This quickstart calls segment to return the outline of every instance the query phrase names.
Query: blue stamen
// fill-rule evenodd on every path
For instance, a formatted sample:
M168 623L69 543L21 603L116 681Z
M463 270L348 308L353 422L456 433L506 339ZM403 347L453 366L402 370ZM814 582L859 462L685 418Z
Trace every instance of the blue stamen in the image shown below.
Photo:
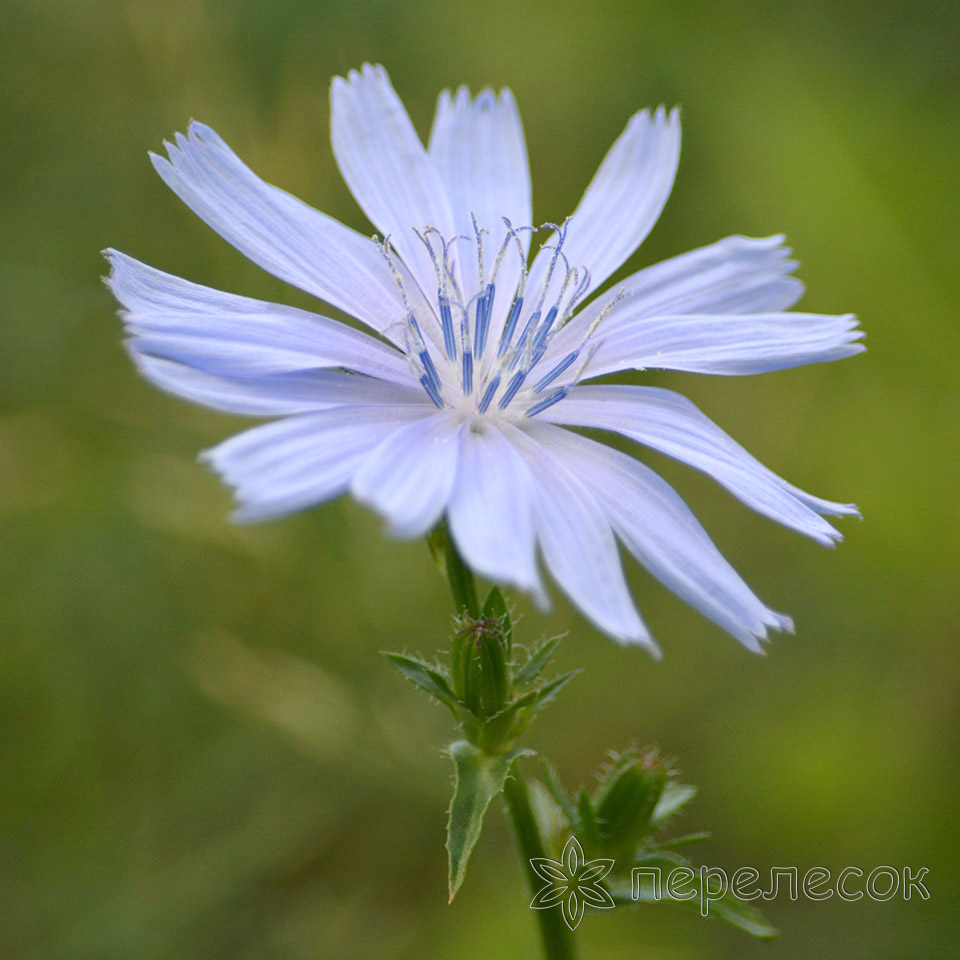
M472 393L473 387L473 354L469 352L464 352L462 356L462 369L463 391L465 395Z
M566 386L560 388L528 409L525 414L529 419L542 412L566 397L570 388Z
M558 306L554 305L549 310L543 324L537 331L534 341L534 346L537 347L543 346L557 316L558 312Z
M498 359L502 358L509 347L511 339L523 305L524 296L518 296L513 303L505 326L502 333L498 350Z
M500 400L498 405L501 410L505 408L513 399L523 384L526 375L525 371L521 370L514 374L507 387L503 396Z
M475 334L475 354L482 357L488 334L495 293L495 284L491 282L487 286L485 291L477 301L477 318Z
M438 296L443 334L446 353L449 359L455 359L457 354L456 343L452 314L448 297L440 293Z
M529 338L539 322L541 314L539 308L530 317L522 333L518 338L517 343L517 349L510 362L509 369L512 370L518 365L523 355L524 345L529 343Z
M420 378L420 382L428 396L438 409L443 409L443 402L436 387L426 374Z
M579 355L580 351L579 349L570 353L562 360L535 385L534 391L538 393L556 379L574 363Z
M525 343L530 335L532 330L535 329L540 319L541 311L537 308L528 320L521 335L519 337L517 343L518 348Z
M439 376L432 358L427 350L424 349L420 351L419 356L425 370L426 375L434 387L439 397L441 386L441 382Z
M547 348L546 344L535 345L535 346L530 355L526 367L529 373L540 361L545 353Z
M480 413L485 413L489 407L501 381L500 375L498 373L489 383L485 391L478 408Z

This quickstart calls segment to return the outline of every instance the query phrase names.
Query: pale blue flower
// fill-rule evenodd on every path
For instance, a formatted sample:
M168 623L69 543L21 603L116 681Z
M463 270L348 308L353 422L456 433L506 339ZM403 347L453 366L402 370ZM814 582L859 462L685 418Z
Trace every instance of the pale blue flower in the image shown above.
M855 514L857 508L812 497L767 470L680 394L654 387L585 384L607 373L655 368L725 375L758 373L849 356L863 350L854 317L786 312L803 293L782 238L752 239L735 236L640 271L592 300L587 299L635 251L658 219L674 180L681 145L678 112L638 112L611 148L568 223L548 229L548 239L527 267L532 218L528 162L521 123L511 92L441 93L427 150L423 147L383 68L369 66L332 82L332 146L341 171L360 206L385 239L370 240L256 177L213 130L197 122L152 162L168 186L219 234L264 269L363 322L372 335L314 313L213 290L155 270L113 250L109 283L123 308L131 355L144 375L165 391L231 413L281 418L234 436L204 456L236 493L239 520L259 520L308 507L346 492L380 512L398 537L420 537L444 517L467 564L484 576L546 598L537 557L580 611L614 639L656 647L629 596L618 553L617 538L655 577L754 651L770 629L791 629L791 619L766 607L728 564L676 492L640 461L564 426L610 430L703 470L752 508L828 546L841 536L821 515Z

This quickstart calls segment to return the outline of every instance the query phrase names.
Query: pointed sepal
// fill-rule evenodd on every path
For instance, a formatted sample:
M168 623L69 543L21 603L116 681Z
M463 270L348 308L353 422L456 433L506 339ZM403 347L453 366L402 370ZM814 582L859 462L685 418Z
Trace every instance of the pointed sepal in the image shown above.
M664 826L687 804L693 800L697 792L697 788L691 785L670 782L665 787L651 818L651 830L658 830Z
M408 680L440 703L449 708L455 717L459 719L459 706L450 684L448 675L444 669L419 658L392 652L385 652L381 654Z
M562 636L554 636L546 640L535 648L524 665L516 671L514 683L517 688L527 686L535 682L543 671L559 646L563 638Z
M511 614L505 598L499 587L494 586L490 591L484 603L481 613L483 619L496 621L506 641L508 653L512 651L513 637L513 627Z

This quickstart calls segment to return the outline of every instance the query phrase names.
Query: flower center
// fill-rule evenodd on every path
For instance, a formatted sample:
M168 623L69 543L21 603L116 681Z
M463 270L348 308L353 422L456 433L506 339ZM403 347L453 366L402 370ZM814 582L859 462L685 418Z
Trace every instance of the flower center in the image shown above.
M418 380L432 402L440 409L458 409L469 417L533 417L563 399L578 380L597 347L590 342L597 326L613 304L608 306L586 332L579 345L550 365L544 358L553 339L570 318L591 284L588 269L572 267L562 251L568 225L544 224L554 232L552 240L542 248L550 257L537 257L531 274L520 234L537 228L513 226L507 218L502 219L506 229L489 270L485 261L484 237L490 233L471 215L474 235L445 238L434 226L415 232L430 254L436 280L436 308L426 316L417 316L411 305L387 237L379 245L392 270L405 305L404 332L406 355ZM453 256L457 244L470 243L476 250L476 281L466 282L467 268ZM519 280L515 270L498 286L507 257L519 257Z

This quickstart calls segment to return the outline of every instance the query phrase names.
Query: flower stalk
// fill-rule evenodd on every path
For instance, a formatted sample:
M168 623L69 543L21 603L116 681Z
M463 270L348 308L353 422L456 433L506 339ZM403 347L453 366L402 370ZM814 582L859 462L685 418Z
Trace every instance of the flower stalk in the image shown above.
M449 532L444 520L429 536L428 543L434 558L443 571L449 585L458 616L466 615L474 619L479 618L481 612L473 574L464 563Z
M582 787L574 798L562 784L553 766L543 761L543 782L523 778L518 761L537 752L516 744L521 734L579 671L570 671L548 679L543 676L562 638L549 637L517 657L524 648L514 642L514 625L507 602L499 588L493 586L481 604L472 572L462 558L444 523L428 536L428 544L449 585L456 609L448 658L429 660L418 654L385 651L385 658L410 682L452 713L457 737L445 750L454 765L454 789L447 820L448 888L451 902L463 883L489 807L502 794L536 915L544 960L573 960L577 954L574 933L585 914L635 904L632 869L689 867L690 862L675 851L710 836L702 832L663 840L657 835L696 794L695 788L676 782L677 773L655 747L632 746L622 753L610 751L592 792ZM713 904L715 915L754 936L771 937L777 934L754 907L728 894ZM692 900L676 899L689 908Z
M518 763L514 760L502 788L508 816L531 897L535 895L542 882L530 863L532 859L547 856L547 850L531 806L527 786L519 770ZM444 522L429 537L430 548L439 563L442 556L443 568L459 615L466 613L469 618L480 619L481 612L473 574L463 561ZM543 952L544 960L575 960L577 954L573 932L565 926L561 912L554 910L535 910Z
M530 861L547 856L547 850L542 837L530 802L528 788L518 769L518 764L514 763L503 790L508 816L521 860L525 866L525 877L532 897L544 883L533 867ZM565 924L562 913L558 910L535 910L545 960L575 960L578 953L573 932Z

